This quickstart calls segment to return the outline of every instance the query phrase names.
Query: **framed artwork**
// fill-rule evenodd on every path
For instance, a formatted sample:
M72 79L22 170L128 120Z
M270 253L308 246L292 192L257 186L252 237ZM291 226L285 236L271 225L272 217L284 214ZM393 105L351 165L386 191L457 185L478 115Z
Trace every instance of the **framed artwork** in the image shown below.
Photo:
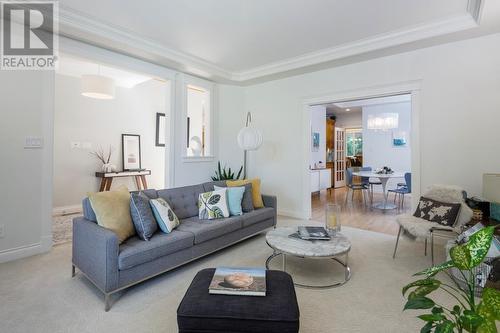
M312 133L312 151L315 152L319 150L320 140L320 133L316 132Z
M166 122L165 113L156 113L156 134L155 145L158 147L165 147L166 138L165 137L166 130L165 125L166 127Z
M140 135L130 134L122 134L122 152L123 170L126 171L141 170L141 156Z
M394 147L404 147L407 145L406 134L404 131L394 131L392 134L392 142Z

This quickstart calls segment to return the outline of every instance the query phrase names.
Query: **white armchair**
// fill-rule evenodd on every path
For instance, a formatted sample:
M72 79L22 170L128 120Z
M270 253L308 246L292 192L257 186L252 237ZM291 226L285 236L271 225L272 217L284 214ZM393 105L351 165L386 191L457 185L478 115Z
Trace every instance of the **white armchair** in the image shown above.
M446 185L432 185L423 196L427 198L442 202L451 203L461 203L460 211L455 224L451 227L446 226L433 222L428 221L408 214L399 216L395 219L400 226L393 254L393 258L395 258L400 236L403 231L415 239L425 239L425 255L427 255L427 241L430 237L431 247L431 252L432 264L434 264L434 235L451 238L461 233L461 228L472 219L473 211L465 204L465 192L461 187Z

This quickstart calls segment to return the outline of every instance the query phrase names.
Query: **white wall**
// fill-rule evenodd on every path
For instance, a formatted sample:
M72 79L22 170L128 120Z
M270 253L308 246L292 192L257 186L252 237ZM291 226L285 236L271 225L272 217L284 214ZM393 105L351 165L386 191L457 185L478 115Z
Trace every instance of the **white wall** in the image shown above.
M310 161L309 165L313 169L315 164L319 164L321 162L324 166L326 162L326 107L321 105L316 106L310 106L311 128L311 146ZM319 147L317 151L313 151L312 146L312 133L319 133Z
M362 126L362 113L360 112L344 112L336 114L336 127L349 128L361 128Z
M420 104L420 117L421 183L422 189L434 183L456 184L464 187L472 195L481 194L481 177L484 172L498 172L500 167L500 154L497 154L500 135L498 128L500 121L500 33L487 36L386 57L250 86L246 88L246 107L254 112L256 124L264 133L264 146L252 155L250 175L262 177L263 192L277 194L280 212L303 217L309 203L303 202L302 165L307 156L301 156L302 139L303 99L347 91L416 80L421 81Z
M54 85L54 73L49 71L0 71L0 78L0 157L0 183L2 187L0 194L0 223L4 228L4 237L0 239L0 262L14 259L49 250L51 245L51 216L52 198L51 194L52 158L52 129ZM24 149L25 139L29 136L39 137L43 139L43 147L39 149Z
M410 140L411 122L411 102L405 102L403 103L397 103L381 105L365 106L362 113L363 123L363 165L372 167L374 169L386 166L400 173L411 172L411 144ZM398 114L398 128L396 132L402 131L406 133L407 142L406 146L400 147L395 147L392 142L393 136L393 131L376 131L367 129L367 120L370 115L379 115L385 113L393 113ZM396 188L397 183L404 182L404 179L389 179L387 188ZM376 190L382 190L379 185Z
M100 180L94 176L95 171L99 171L102 163L89 153L101 146L106 152L111 144L113 150L111 162L117 166L118 170L122 170L122 157L121 134L137 134L141 136L141 167L151 170L151 176L146 177L149 188L165 188L165 148L155 146L156 124L156 112L164 113L170 93L170 83L153 80L146 81L131 88L116 87L116 95L114 99L104 100L89 98L81 95L81 79L74 77L57 74L55 83L54 150L54 207L63 207L79 205L88 192L98 191ZM113 179L112 189L125 184L131 191L137 188L133 177ZM91 143L92 149L71 149L71 142Z

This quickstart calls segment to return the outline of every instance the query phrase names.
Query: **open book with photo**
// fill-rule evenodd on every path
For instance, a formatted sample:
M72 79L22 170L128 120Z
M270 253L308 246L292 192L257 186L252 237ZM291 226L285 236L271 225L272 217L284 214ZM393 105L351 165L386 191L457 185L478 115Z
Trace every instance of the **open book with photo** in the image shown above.
M323 227L301 226L299 226L298 229L298 234L301 239L308 240L330 240L331 237L330 237L328 233L324 227Z
M218 267L215 272L209 287L209 293L212 294L238 295L253 296L266 296L266 270L263 268L240 268Z

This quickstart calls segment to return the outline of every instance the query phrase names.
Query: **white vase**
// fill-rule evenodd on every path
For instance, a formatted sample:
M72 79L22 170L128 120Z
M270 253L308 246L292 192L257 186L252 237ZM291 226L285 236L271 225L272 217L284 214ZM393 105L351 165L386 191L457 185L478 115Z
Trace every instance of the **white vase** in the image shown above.
M102 165L102 171L107 173L111 172L115 172L116 170L116 166L110 163L107 163Z

